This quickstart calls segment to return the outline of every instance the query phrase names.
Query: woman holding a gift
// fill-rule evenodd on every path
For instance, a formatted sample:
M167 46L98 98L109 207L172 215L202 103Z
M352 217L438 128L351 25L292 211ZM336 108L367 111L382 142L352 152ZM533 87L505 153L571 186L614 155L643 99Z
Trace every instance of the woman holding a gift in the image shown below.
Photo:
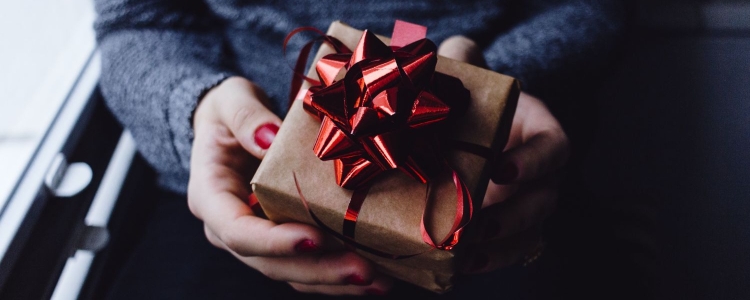
M473 217L476 229L463 237L467 253L459 264L460 273L490 276L506 267L534 260L540 250L541 223L553 212L557 196L555 179L569 154L569 141L560 124L541 100L530 95L578 84L606 63L619 37L625 16L620 1L470 1L460 5L419 1L403 2L373 1L334 4L309 1L289 3L204 0L147 2L115 0L97 0L97 33L103 59L102 90L110 108L138 141L140 151L159 173L159 184L165 191L154 197L158 208L151 234L144 237L111 293L112 297L207 298L287 297L298 292L331 295L381 295L387 293L426 293L383 274L371 261L347 249L318 227L296 222L274 222L258 215L248 202L251 192L250 182L259 160L263 159L278 132L288 104L289 80L292 76L281 50L285 35L302 26L324 28L337 19L378 34L388 34L395 18L426 25L428 38L439 43L438 55L480 66L520 79L522 88L504 152L493 161L492 181ZM500 295L504 293L495 286L471 287ZM159 228L159 223L174 221L185 226ZM289 48L300 47L305 41L290 40ZM459 280L455 293L465 290ZM213 245L231 256L209 246L205 238Z

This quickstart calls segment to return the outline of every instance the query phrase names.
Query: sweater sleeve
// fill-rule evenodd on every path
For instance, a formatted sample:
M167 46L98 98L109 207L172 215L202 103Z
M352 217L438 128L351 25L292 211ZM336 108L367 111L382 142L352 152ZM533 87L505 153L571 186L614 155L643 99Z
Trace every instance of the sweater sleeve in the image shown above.
M593 77L610 59L623 34L626 18L626 7L620 0L590 0L546 1L534 0L521 2L513 12L514 24L509 30L502 32L489 44L484 53L489 67L499 72L513 76L520 80L524 89L534 94L548 95L559 92L569 92L571 86L578 85Z
M191 121L193 112L203 94L232 74L224 62L223 35L220 22L214 19L202 3L190 0L169 0L146 1L122 0L96 0L95 6L98 16L95 26L102 62L101 90L108 106L122 124L132 132L142 156L160 173L160 184L174 191L186 192L184 184L189 176L189 164L193 134Z

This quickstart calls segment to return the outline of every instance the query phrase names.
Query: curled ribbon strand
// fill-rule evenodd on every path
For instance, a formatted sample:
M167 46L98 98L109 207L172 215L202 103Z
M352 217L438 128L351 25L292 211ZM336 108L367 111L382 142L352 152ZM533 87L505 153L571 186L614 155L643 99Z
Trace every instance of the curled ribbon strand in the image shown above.
M294 30L288 34L283 43L282 50L284 57L286 57L287 46L293 36L302 32L309 31L316 33L319 37L304 44L301 49L294 67L293 68L293 75L289 98L289 107L290 109L296 96L295 91L299 91L304 80L313 85L320 85L319 81L309 77L304 74L305 65L309 56L310 52L317 41L321 40L332 47L339 53L352 53L343 43L336 39L327 35L318 29L313 27L301 27Z
M425 252L403 255L395 255L366 246L357 242L352 238L346 235L338 233L337 231L329 227L317 217L309 207L308 203L302 192L297 179L296 174L293 173L296 188L300 197L301 201L315 223L322 229L328 233L341 240L346 242L348 246L367 252L380 257L395 259L395 260L409 258L423 253Z

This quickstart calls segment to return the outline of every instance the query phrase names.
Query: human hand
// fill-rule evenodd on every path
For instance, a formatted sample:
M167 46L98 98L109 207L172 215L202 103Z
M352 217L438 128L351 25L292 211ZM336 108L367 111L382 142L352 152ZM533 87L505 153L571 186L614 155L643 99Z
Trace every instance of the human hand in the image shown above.
M470 273L488 272L517 262L540 247L541 225L554 209L557 198L557 188L556 173L564 164L569 154L569 143L566 135L556 119L539 99L521 92L507 145L498 161L483 202L481 211L477 214L475 222L479 223L477 235L468 238L471 261L467 262L465 272ZM480 51L474 42L464 37L451 37L441 44L439 50L440 55L482 66L486 65Z
M251 82L241 77L233 77L225 80L206 94L195 111L193 124L195 135L192 151L190 179L188 189L188 204L192 213L204 222L205 235L213 245L229 252L241 261L272 279L287 282L297 291L338 295L384 294L391 286L391 279L377 274L370 262L351 252L332 248L321 231L310 225L299 223L278 224L256 216L246 202L251 191L248 183L257 166L258 160L262 159L276 134L282 121L263 105L267 100L262 90Z

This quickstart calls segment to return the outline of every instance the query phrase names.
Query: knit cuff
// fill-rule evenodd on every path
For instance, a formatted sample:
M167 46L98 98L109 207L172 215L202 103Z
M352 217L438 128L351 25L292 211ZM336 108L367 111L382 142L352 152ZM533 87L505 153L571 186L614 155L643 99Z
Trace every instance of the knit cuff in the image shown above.
M172 136L172 141L181 164L185 170L189 170L190 162L190 157L194 135L192 124L192 118L199 101L209 90L217 85L230 76L230 74L218 73L195 77L188 78L179 83L175 89L171 93L169 100L167 117Z

